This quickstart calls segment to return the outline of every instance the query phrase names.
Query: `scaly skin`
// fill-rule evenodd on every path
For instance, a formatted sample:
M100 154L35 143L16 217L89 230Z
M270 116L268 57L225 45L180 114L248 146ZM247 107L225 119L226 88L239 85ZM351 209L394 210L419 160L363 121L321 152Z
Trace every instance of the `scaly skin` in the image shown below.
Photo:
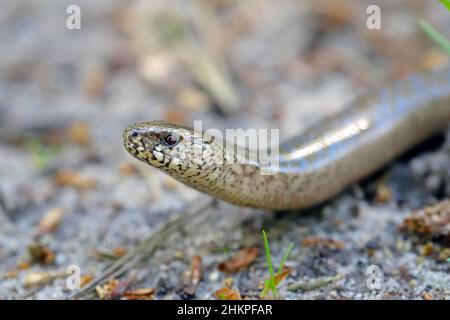
M305 208L322 202L333 197L351 184L372 173L411 147L438 132L450 124L450 69L413 76L391 84L376 94L370 94L356 100L350 108L322 121L300 135L280 145L280 161L278 169L255 162L248 164L240 164L237 158L225 148L223 143L208 135L196 135L192 129L160 121L143 122L129 126L123 134L125 148L136 158L164 171L178 180L193 188L236 205L278 210ZM170 147L165 140L168 136L179 137L179 142ZM261 168L274 171L274 175L261 175ZM230 164L230 159L235 161Z

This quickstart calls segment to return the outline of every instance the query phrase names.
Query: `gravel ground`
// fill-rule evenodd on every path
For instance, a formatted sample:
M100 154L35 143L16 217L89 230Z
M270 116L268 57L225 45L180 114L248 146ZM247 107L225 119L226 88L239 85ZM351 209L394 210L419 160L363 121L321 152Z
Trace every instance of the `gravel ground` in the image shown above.
M325 116L342 109L357 95L410 72L448 63L448 59L417 27L418 18L425 18L442 30L450 28L449 15L438 2L412 1L376 1L381 7L382 30L368 30L365 26L367 6L375 1L285 1L254 0L241 2L226 0L204 2L152 1L151 5L135 1L20 1L4 0L0 17L0 162L0 299L60 299L68 296L65 271L70 264L79 266L86 282L124 252L132 249L172 217L185 212L186 205L204 196L139 163L127 154L122 145L122 131L129 123L153 119L163 119L190 124L195 120L203 120L205 128L280 128L282 137L289 137ZM321 206L299 212L274 213L236 207L223 203L209 207L201 220L191 223L165 241L160 242L156 253L128 272L122 279L131 288L154 288L156 299L212 299L215 291L227 284L246 298L257 298L268 272L260 234L264 227L268 232L273 261L278 263L290 242L295 244L286 264L291 271L280 285L280 297L287 299L447 299L450 295L450 266L440 254L447 244L438 237L425 239L398 231L404 220L416 209L450 198L450 130L441 136L428 141L376 174ZM232 274L220 272L217 266L231 257L240 249L256 245L260 252L249 267ZM341 275L341 280L310 290L288 291L288 284ZM82 14L82 30L69 30L65 27L66 9L69 4L79 4ZM368 289L366 272L370 265L377 265L382 273L381 289ZM203 277L193 286L191 266L196 256L201 256ZM219 74L207 77L194 66L205 66L202 53ZM184 24L172 19L182 16Z

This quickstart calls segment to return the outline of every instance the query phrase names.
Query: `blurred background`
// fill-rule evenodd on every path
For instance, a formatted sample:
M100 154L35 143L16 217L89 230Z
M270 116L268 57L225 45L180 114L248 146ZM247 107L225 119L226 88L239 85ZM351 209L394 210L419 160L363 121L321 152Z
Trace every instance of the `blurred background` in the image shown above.
M132 248L175 212L200 195L168 177L132 159L122 147L122 130L132 122L160 119L188 125L202 119L204 128L280 128L282 137L288 138L316 121L345 107L358 95L412 72L438 67L448 62L448 56L435 45L418 26L423 17L449 37L450 13L437 1L276 0L64 1L23 1L3 0L0 12L0 275L0 298L63 298L67 293L61 271L71 264L80 265L86 284L106 265ZM419 180L406 198L406 210L397 206L396 198L373 208L370 201L354 192L345 194L318 216L302 218L279 218L267 213L220 204L195 235L186 234L174 244L165 244L160 255L136 272L134 286L155 289L156 298L210 298L228 277L215 266L241 247L261 242L259 238L249 240L249 230L256 230L272 219L284 227L269 229L276 258L293 238L297 247L293 252L291 280L334 274L344 270L361 281L342 280L337 288L308 292L283 292L286 298L351 298L374 297L364 286L364 266L377 261L393 276L391 294L382 297L423 297L427 285L436 280L443 286L450 280L440 268L437 275L429 270L441 265L438 258L426 260L424 278L411 287L409 282L418 278L414 267L421 255L418 250L392 256L373 253L378 249L393 248L403 238L394 231L409 210L450 196L450 186L445 184L448 165L448 150L441 146L439 160L424 160L414 165L409 162L396 166L400 175L414 171ZM243 296L256 297L266 271L262 252L251 269L231 277ZM298 239L323 233L348 242L346 249L323 253L314 249L301 250ZM194 256L202 256L203 280L193 289L180 280L190 268ZM366 9L372 3L381 7L381 30L368 30ZM74 4L81 8L81 30L70 30L66 27L67 7ZM360 206L364 216L354 225L335 222L350 216L354 206ZM364 249L371 241L376 243L370 254Z

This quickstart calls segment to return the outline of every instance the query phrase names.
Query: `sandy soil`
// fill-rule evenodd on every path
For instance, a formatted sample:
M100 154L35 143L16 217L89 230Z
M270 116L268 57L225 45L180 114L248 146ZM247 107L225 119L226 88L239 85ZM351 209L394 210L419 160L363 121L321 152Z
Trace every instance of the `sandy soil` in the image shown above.
M382 30L366 29L366 9L369 1L213 1L187 5L181 1L152 1L152 5L123 1L78 1L82 14L82 30L67 30L66 25L66 8L72 1L4 1L0 13L0 266L0 299L62 299L72 294L66 287L66 267L78 265L86 282L126 251L130 251L172 217L185 212L187 205L204 196L131 159L122 146L122 130L131 123L155 118L190 124L195 120L203 120L205 128L280 128L282 138L291 136L324 117L345 107L355 96L401 76L447 63L448 57L418 28L418 19L425 18L444 32L450 27L449 13L437 2L413 1L378 1L382 11ZM446 244L441 237L422 238L399 231L404 219L416 209L450 198L450 131L424 144L370 178L321 206L300 212L273 213L235 207L224 203L209 207L201 220L187 224L158 245L158 250L119 278L130 288L152 288L156 299L213 299L213 293L224 286L224 281L245 298L257 299L268 272L262 244L261 228L268 231L273 261L277 266L290 242L295 244L286 264L292 270L279 286L282 299L448 299L450 291L450 265L443 254ZM233 256L239 249L257 245L259 252L250 266L231 275L218 270L218 265ZM288 291L288 285L342 274L342 279L312 290ZM366 269L371 265L379 266L383 276L380 290L368 289ZM201 256L202 276L197 285L192 283L191 264L195 256ZM216 70L212 77L204 68Z

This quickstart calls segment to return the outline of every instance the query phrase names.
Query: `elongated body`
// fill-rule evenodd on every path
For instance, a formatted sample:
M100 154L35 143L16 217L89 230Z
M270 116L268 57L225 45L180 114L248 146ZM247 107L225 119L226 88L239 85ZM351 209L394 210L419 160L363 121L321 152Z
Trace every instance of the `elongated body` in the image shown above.
M276 168L256 162L246 164L228 163L222 160L233 156L224 148L223 143L208 135L196 136L192 129L159 121L144 122L129 126L124 133L124 143L127 150L135 157L166 172L180 181L196 189L237 205L277 210L303 208L317 204L334 196L351 184L372 173L414 145L433 135L450 124L450 69L421 74L417 74L390 84L376 93L372 93L357 99L349 108L316 124L308 130L280 145L279 164ZM274 170L273 175L261 175L262 167L266 171Z

